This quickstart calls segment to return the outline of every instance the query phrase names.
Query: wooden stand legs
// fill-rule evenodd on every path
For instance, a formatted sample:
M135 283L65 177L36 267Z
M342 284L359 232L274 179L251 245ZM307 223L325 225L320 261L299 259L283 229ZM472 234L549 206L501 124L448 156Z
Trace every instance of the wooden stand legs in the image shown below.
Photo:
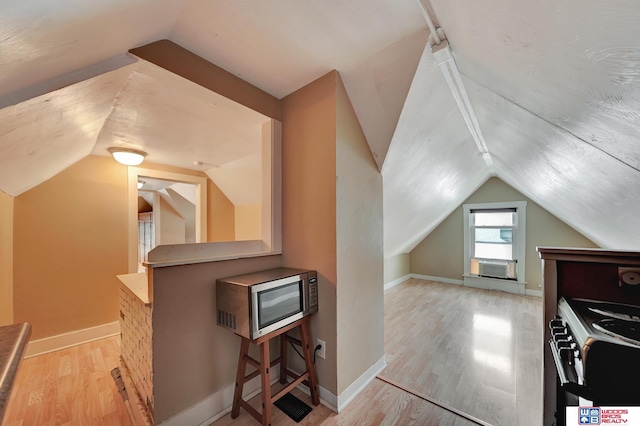
M318 388L316 375L312 360L313 352L309 329L309 317L305 317L285 327L253 341L243 337L241 343L235 387L231 417L235 419L239 416L240 408L243 408L264 426L271 426L272 404L301 383L307 384L310 390L312 402L315 406L319 404ZM242 399L243 384L259 375L261 376L261 386L262 412L259 412ZM302 375L297 375L287 368L287 342L291 342L301 346L305 360L306 371ZM287 383L287 376L294 380L275 394L271 396L271 367L280 363L280 372L279 381L283 384ZM280 335L280 357L272 362L270 360L269 341ZM250 343L258 345L260 350L260 362L247 355ZM290 337L286 333L299 326L301 340ZM247 363L251 364L256 370L245 377Z

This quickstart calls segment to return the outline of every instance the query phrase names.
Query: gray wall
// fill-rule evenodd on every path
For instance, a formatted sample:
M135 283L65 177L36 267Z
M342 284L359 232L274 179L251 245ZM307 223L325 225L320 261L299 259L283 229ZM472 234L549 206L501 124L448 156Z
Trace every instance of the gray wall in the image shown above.
M463 203L482 203L516 201L527 201L526 246L525 260L526 264L525 278L528 290L540 290L539 284L542 284L542 271L541 262L536 251L536 246L581 247L591 248L598 246L531 200L498 178L494 177L490 179ZM410 252L411 273L461 280L464 268L463 235L463 219L462 204Z
M405 276L411 273L410 262L410 253L401 253L401 254L384 259L384 284L388 283Z

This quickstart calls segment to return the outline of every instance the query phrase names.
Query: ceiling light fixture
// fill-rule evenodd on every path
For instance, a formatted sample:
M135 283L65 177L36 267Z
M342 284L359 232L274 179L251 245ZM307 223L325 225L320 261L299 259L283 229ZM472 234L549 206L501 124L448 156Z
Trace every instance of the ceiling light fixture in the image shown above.
M108 150L116 161L124 165L131 166L136 166L142 163L147 154L146 152L139 150L131 148L119 147L109 147Z

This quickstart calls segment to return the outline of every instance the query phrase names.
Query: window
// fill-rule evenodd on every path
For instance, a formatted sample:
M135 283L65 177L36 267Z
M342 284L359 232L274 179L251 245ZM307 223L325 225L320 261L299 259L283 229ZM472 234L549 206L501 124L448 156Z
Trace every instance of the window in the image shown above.
M471 204L463 205L464 216L465 276L507 280L524 281L525 230L526 208L526 202L511 202L507 203Z

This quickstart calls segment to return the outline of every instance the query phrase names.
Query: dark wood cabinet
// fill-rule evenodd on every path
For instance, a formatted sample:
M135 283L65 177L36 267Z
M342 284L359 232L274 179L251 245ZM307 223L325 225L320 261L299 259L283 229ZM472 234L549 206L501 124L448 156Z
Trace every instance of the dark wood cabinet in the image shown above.
M640 252L597 249L582 249L539 247L538 251L543 263L544 332L543 336L543 391L544 417L543 424L547 426L556 424L557 386L556 370L548 342L551 337L547 323L556 316L558 300L562 297L583 298L636 305L640 306L640 285L621 285L619 276L620 268L631 267L640 267Z

